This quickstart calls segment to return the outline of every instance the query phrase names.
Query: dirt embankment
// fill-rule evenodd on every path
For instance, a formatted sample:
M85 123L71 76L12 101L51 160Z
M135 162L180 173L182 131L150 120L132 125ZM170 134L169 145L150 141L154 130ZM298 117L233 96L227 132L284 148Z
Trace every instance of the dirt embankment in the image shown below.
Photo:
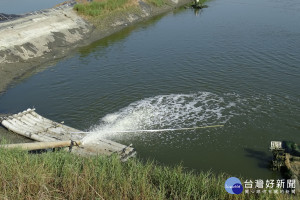
M85 40L93 30L93 26L88 23L76 14L73 10L71 6L64 6L59 9L51 9L39 12L35 14L27 14L22 17L6 21L0 23L0 93L4 91L11 83L27 75L34 69L42 64L64 56L70 50L79 45L80 42Z
M17 81L19 81L28 76L38 67L43 66L60 58L64 57L77 47L84 46L118 31L130 25L147 19L160 14L170 11L191 1L192 0L171 0L165 5L161 7L156 7L141 0L139 0L136 8L125 10L121 12L114 12L102 18L84 19L77 14L73 9L72 5L65 5L59 8L46 10L38 12L32 15L25 15L22 17L6 21L0 23L0 93L4 91L8 86Z

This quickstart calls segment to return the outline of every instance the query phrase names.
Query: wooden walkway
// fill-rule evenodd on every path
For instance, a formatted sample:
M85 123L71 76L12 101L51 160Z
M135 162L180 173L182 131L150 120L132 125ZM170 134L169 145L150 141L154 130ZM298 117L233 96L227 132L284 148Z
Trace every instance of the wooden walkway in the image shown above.
M77 133L81 131L65 125L61 123L58 123L43 117L34 111L36 109L26 109L28 110L3 118L1 121L2 125L9 130L18 134L39 142L47 142L70 141L80 141L88 134L82 133ZM126 161L127 159L136 155L136 151L131 146L127 146L114 142L110 140L102 139L98 139L90 143L72 147L72 152L82 155L98 155L96 154L109 155L115 153L119 155L122 161Z

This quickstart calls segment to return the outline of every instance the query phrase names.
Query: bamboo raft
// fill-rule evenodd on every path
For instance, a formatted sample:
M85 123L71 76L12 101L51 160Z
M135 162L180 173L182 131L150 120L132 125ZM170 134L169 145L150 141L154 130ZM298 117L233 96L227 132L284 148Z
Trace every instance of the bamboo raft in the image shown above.
M81 155L108 155L117 154L123 162L132 157L136 155L136 150L130 146L132 145L127 146L105 139L98 139L90 143L86 144L82 144L81 141L88 133L82 133L81 131L65 125L63 123L58 123L43 117L34 111L36 109L28 109L24 111L1 119L0 120L3 126L9 130L18 134L39 142L40 143L34 143L7 145L1 145L4 147L9 148L20 147L27 150L45 149L50 148L60 147L64 147L68 146L71 152Z

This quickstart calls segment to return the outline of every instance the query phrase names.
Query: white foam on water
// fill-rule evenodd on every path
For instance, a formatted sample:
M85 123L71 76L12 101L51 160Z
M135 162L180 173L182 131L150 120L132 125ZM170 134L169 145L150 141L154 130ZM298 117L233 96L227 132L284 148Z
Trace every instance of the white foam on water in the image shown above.
M209 92L199 92L192 94L179 94L161 95L144 99L133 103L115 113L108 114L100 120L100 123L90 128L90 134L83 139L84 143L95 141L96 139L103 138L120 138L124 137L129 133L120 133L123 131L132 131L132 134L137 136L145 133L134 132L137 130L148 130L174 128L184 128L214 125L219 124L224 124L234 115L229 110L237 104L231 101L225 101L224 98ZM172 135L167 137L172 140ZM154 135L158 133L150 133Z

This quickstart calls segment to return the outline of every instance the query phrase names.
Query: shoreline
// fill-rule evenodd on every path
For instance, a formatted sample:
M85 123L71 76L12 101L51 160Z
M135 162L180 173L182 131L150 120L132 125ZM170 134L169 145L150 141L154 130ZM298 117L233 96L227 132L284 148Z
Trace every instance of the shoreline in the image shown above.
M11 20L5 21L0 23L0 80L0 94L4 93L9 87L21 81L34 74L39 69L44 68L71 54L75 50L90 44L122 30L130 26L176 9L185 5L192 0L168 0L164 6L158 7L151 5L140 0L136 8L123 11L117 11L100 18L94 18L82 17L73 10L73 5L66 5L53 9L48 9L33 15L27 15Z
M105 20L99 19L93 22L99 26L97 27L90 21L84 19L77 14L70 5L64 6L58 9L50 9L40 12L35 15L31 15L25 14L21 17L0 23L0 34L7 30L15 30L15 34L6 34L8 42L14 41L13 35L17 41L19 36L17 30L24 32L28 27L31 32L47 27L47 22L51 22L51 20L56 19L55 23L63 24L67 21L73 28L73 32L67 28L63 28L57 32L47 32L43 34L38 38L30 38L30 40L24 40L23 44L17 46L12 44L11 46L7 45L7 48L3 48L4 37L0 37L0 95L6 92L6 90L18 83L46 68L73 54L77 49L86 46L111 35L140 22L146 21L152 18L169 12L185 5L192 1L188 0L178 0L177 3L160 7L151 6L147 4L142 4L137 10L130 10L130 12L117 13L110 21L106 19L112 16L108 15ZM13 133L5 129L0 123L0 134L3 138L13 142L30 142L31 140ZM66 36L62 37L64 33L70 33L70 38L74 38L74 42L66 42ZM4 62L7 53L11 53L11 59L15 59L15 62ZM74 21L64 15L73 16L77 23L73 23ZM37 43L37 46L28 45L28 44ZM138 9L144 9L144 12ZM113 27L112 24L118 24ZM77 32L74 26L77 26ZM26 60L21 58L25 56ZM44 46L39 44L44 43Z
M216 174L209 171L201 171L197 172L187 169L183 165L164 166L152 160L145 161L134 158L122 163L116 156L104 157L100 156L86 157L75 155L65 151L57 151L35 155L29 154L25 151L21 151L17 149L8 149L0 148L0 159L6 161L0 163L1 176L0 187L3 188L0 192L0 196L6 199L242 199L240 200L255 199L260 200L269 199L288 200L299 199L299 194L276 193L272 192L272 188L258 194L255 191L247 193L242 191L234 194L229 190L225 189L224 184L231 175L226 173ZM246 179L241 177L239 181L245 184Z

